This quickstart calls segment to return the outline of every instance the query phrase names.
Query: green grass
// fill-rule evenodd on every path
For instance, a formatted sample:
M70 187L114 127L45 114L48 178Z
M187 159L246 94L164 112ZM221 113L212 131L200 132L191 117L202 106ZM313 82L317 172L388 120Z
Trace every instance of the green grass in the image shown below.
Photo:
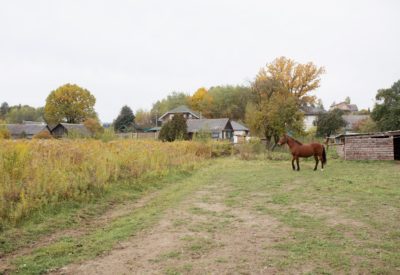
M151 186L159 189L157 196L144 207L136 210L107 224L104 228L94 230L77 238L66 237L35 250L30 255L17 258L15 263L19 274L39 274L67 264L93 258L113 248L117 242L128 239L139 231L154 226L167 209L180 208L182 199L189 198L197 190L209 185L215 188L224 188L222 201L228 210L220 212L210 211L197 206L189 207L188 211L191 215L204 216L208 219L202 222L178 217L173 223L174 228L187 228L188 232L212 234L234 230L233 222L237 226L240 221L230 214L229 210L245 209L258 217L265 219L272 217L279 222L282 233L277 232L278 240L264 245L263 264L282 273L296 273L304 267L312 274L358 273L395 274L400 271L400 164L393 162L352 162L328 159L328 165L324 171L312 171L314 163L310 161L301 162L302 171L293 172L289 161L257 160L245 161L230 158L213 161L211 165L192 173L171 175ZM147 187L131 192L129 186L122 185L109 191L100 199L85 206L80 204L64 205L57 209L43 211L16 230L21 232L22 240L11 240L2 245L3 251L10 251L39 235L62 228L79 226L83 216L95 217L104 211L110 203L120 197L117 203L138 198ZM176 266L165 267L164 272L170 274L189 273L196 265L192 258L207 257L207 253L223 245L210 237L188 236L182 240L182 250L173 250L161 255L159 261L173 260L180 261ZM222 256L212 261L220 265L228 264L229 260ZM198 200L213 203L210 194ZM8 238L2 234L3 243ZM245 272L246 265L240 268Z

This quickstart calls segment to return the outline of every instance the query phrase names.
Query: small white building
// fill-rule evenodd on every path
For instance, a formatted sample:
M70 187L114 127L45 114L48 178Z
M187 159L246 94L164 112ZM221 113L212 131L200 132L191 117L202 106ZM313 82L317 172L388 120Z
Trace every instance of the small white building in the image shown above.
M302 110L304 113L304 122L305 130L307 131L314 127L314 123L316 120L319 114L323 113L326 111L320 108L309 106L305 106L307 107L303 107Z

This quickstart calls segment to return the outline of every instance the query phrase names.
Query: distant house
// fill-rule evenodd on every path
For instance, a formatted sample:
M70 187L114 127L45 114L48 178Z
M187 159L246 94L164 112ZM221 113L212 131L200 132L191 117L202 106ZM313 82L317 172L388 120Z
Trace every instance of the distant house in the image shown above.
M66 137L69 135L73 134L77 135L81 137L90 137L92 133L88 130L84 124L76 124L64 123L60 123L55 126L51 127L51 134L56 138L61 138Z
M324 111L326 110L317 107L307 106L306 106L302 108L302 110L304 114L304 123L305 129L306 131L312 129L310 128L314 127L314 123L316 120L319 114L326 112Z
M41 132L46 132L50 133L49 129L45 124L41 123L38 123L34 124L10 124L6 125L7 128L10 133L12 139L19 139L24 138L31 139L37 134Z
M185 119L199 119L201 118L199 114L195 112L186 106L184 105L182 105L169 111L165 113L158 119L162 124L170 120L177 114L181 114L183 115Z
M220 140L225 139L231 139L233 136L233 128L231 122L228 118L222 118L218 119L187 119L187 127L189 138L193 138L194 135L200 132L209 132L212 138Z
M338 109L344 111L346 113L351 113L359 111L357 105L353 104L349 104L345 102L341 102L341 103L331 105L330 110Z

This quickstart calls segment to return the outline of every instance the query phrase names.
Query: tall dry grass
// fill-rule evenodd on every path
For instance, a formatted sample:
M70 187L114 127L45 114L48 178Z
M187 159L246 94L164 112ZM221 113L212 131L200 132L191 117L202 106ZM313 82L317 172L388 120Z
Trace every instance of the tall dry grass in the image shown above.
M16 223L33 211L44 206L67 200L87 200L97 195L108 185L116 182L138 178L148 173L162 175L172 169L190 167L200 161L227 150L223 144L219 145L211 143L183 142L164 143L153 141L120 140L109 142L105 142L94 140L44 140L22 141L0 140L0 228L2 223Z

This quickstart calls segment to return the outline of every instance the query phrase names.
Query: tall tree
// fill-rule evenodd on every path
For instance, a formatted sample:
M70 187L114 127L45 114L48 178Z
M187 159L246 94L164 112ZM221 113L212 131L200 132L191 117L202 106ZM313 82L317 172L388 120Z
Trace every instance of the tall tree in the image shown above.
M400 80L393 84L391 88L386 89L382 89L378 91L376 97L377 103L376 103L371 115L372 119L377 123L378 128L382 131L399 130L400 128Z
M341 109L335 109L333 110L325 113L321 113L317 118L318 119L314 122L317 129L317 136L322 137L328 137L332 135L333 134L338 133L339 130L346 126L346 122L342 117L344 113Z
M55 124L60 122L75 123L80 123L89 118L97 118L94 108L96 101L96 99L89 91L74 84L65 84L50 93L46 100L46 104L44 113L46 121L51 124Z
M258 133L267 139L267 144L271 143L272 139L276 141L283 132L287 131L302 132L303 116L300 110L301 106L307 105L315 103L315 97L309 94L320 86L320 77L324 70L323 68L319 68L312 63L300 64L288 58L282 57L275 60L260 70L252 84L252 103L248 108L246 112L246 119L252 131Z
M153 127L154 124L155 126L154 121L155 117L152 117L152 116L151 112L143 109L140 109L136 111L135 116L135 120L136 124L142 128L149 128Z
M188 100L190 107L196 111L200 112L203 116L208 117L212 116L211 115L211 107L213 100L212 96L209 93L206 88L202 87L197 90Z
M320 87L321 76L326 70L322 67L318 67L311 62L303 64L297 62L291 59L284 57L279 57L269 64L263 69L265 76L278 82L284 91L294 96L299 100L301 105L311 104L315 102L315 97L309 94L313 91Z
M161 100L160 100L153 104L151 111L153 117L157 116L159 117L168 111L181 105L188 105L189 95L186 94L182 92L173 92L170 94L165 98Z
M135 131L135 117L131 108L127 106L123 106L118 116L114 121L114 130L117 132L131 132Z
M245 86L234 86L229 85L225 86L221 86L211 87L208 92L212 99L209 111L204 111L204 114L211 118L221 118L226 117L230 118L234 120L244 121L247 103L251 101L252 94L250 88Z

